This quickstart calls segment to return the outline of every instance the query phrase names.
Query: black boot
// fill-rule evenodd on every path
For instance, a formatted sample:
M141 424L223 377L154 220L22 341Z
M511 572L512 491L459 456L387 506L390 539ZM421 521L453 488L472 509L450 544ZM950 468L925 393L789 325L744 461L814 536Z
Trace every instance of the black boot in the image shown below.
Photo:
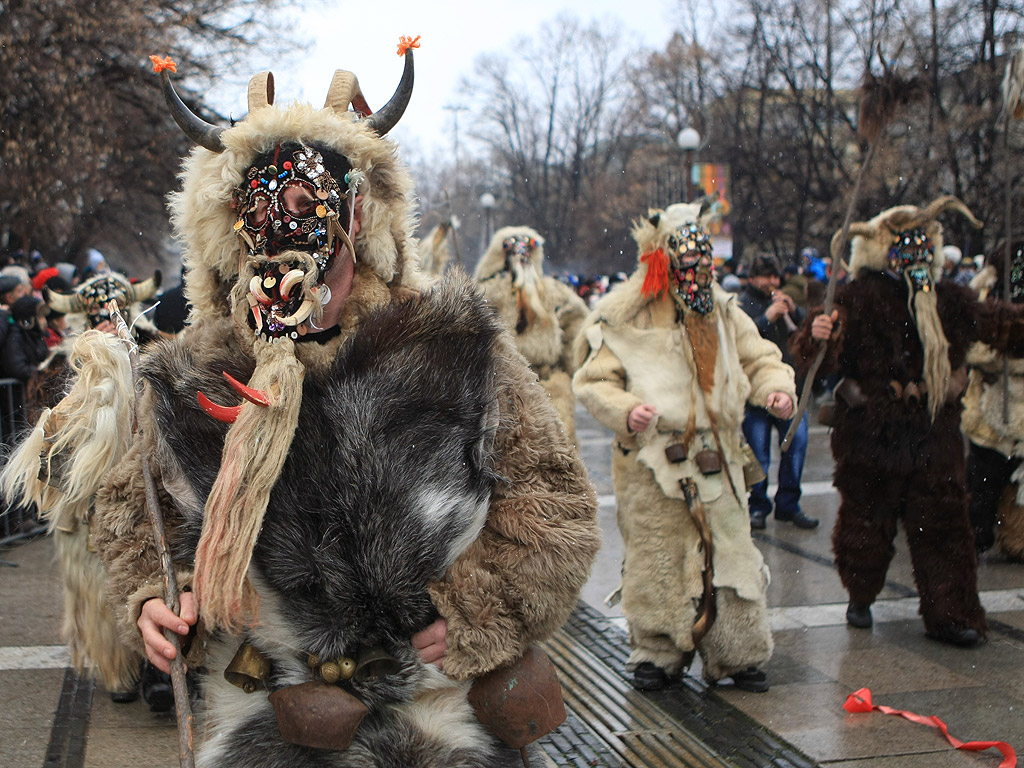
M846 616L847 621L850 626L861 629L870 629L873 624L873 618L871 612L870 605L861 605L850 602L847 609Z
M651 662L642 662L634 669L632 685L638 690L647 691L662 690L668 683L668 677L665 671Z
M978 645L982 640L981 634L972 628L964 628L951 625L945 625L926 632L927 636L940 642L960 647L973 647Z
M769 685L767 681L766 673L754 666L750 666L745 670L731 674L735 688L750 692L765 692L769 690Z
M143 698L149 707L151 712L166 712L172 709L174 705L173 691L169 675L160 671L148 661L143 661L141 677L141 689Z
M117 703L131 703L137 700L138 696L138 686L132 689L121 691L111 691L109 694L112 702Z

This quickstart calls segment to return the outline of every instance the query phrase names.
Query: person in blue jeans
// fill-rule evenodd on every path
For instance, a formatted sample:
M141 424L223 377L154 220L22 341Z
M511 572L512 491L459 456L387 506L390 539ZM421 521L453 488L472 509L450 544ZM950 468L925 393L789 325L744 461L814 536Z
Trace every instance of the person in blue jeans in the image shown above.
M751 266L748 284L739 296L741 306L754 321L762 336L776 344L782 352L784 362L793 365L788 343L789 337L804 319L804 313L789 296L779 290L782 269L772 255L758 255ZM751 488L748 503L752 529L764 529L773 506L767 492L773 430L778 433L780 443L792 422L775 417L765 409L747 404L742 428L747 441L765 472L766 479ZM774 499L775 519L806 529L817 528L819 521L804 514L800 506L802 474L806 456L808 428L807 417L804 413L789 450L781 454L777 491Z

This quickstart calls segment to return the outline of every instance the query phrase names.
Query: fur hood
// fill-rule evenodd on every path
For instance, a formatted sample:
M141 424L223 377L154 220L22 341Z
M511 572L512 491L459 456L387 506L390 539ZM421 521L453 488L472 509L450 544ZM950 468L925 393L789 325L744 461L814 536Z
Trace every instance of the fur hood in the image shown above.
M184 251L184 263L189 275L185 292L193 307L193 317L212 315L228 316L232 310L227 299L238 277L241 247L233 227L238 215L232 209L232 197L253 161L279 143L295 141L323 146L338 153L366 175L366 182L358 189L362 199L362 227L354 242L358 263L369 265L384 284L420 286L422 282L417 270L412 234L414 223L411 204L412 182L404 168L398 162L394 145L379 136L353 111L342 113L333 108L316 109L308 103L295 103L284 106L268 105L251 110L245 120L221 133L224 152L217 153L197 146L183 162L181 191L170 194L171 221Z
M475 268L473 275L474 280L480 282L501 272L506 269L506 256L503 242L509 237L531 238L536 240L536 245L532 250L530 262L539 276L543 273L544 250L543 250L544 240L535 229L525 226L509 226L499 229L493 236L485 252L481 257Z
M933 245L935 254L941 255L943 243L943 229L937 218L942 212L952 209L964 215L972 225L978 228L983 226L962 201L950 194L936 199L924 208L911 205L901 205L883 211L867 222L853 222L850 227L850 257L848 269L852 279L856 278L861 269L883 272L889 268L889 253L895 235L907 230L920 227L924 228ZM932 279L936 282L942 278L943 258L936 258L932 264ZM833 250L838 246L841 229L832 238Z

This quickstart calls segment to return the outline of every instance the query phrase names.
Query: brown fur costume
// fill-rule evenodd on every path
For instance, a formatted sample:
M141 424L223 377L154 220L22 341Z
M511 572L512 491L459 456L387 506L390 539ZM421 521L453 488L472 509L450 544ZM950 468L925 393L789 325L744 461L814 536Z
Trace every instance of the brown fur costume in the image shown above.
M586 304L571 289L554 278L543 274L543 240L534 229L516 226L498 229L475 269L474 276L488 302L493 305L504 322L513 332L517 347L538 377L558 413L571 441L575 442L574 418L575 398L571 389L571 376L575 369L571 363L572 345L587 313ZM521 288L514 287L515 276L507 269L502 242L512 236L535 238L537 242L529 263L534 273Z
M142 602L161 594L158 563L145 517L141 461L148 461L158 484L180 587L191 588L211 518L241 512L242 523L258 534L242 577L257 600L242 630L248 637L270 638L275 674L287 675L286 684L310 681L313 673L297 660L293 650L328 642L336 653L343 642L328 639L347 631L346 612L322 618L320 633L287 618L296 607L284 598L291 583L267 563L298 572L325 591L340 586L302 561L281 564L274 559L275 541L258 532L272 529L288 544L311 538L332 548L331 530L313 530L301 511L322 505L328 492L302 486L294 456L314 456L323 485L336 481L324 467L332 451L342 451L349 466L365 456L344 452L334 434L371 442L373 424L330 422L331 412L315 410L324 393L356 384L352 365L399 350L388 342L414 315L434 329L442 318L455 335L494 325L464 277L456 276L430 291L416 268L410 202L412 186L390 143L374 133L372 122L347 111L347 97L319 111L304 103L276 108L250 91L250 111L246 120L222 133L223 152L198 147L184 163L182 191L172 197L172 218L184 245L193 323L175 340L159 342L144 354L139 366L148 378L139 428L130 455L108 474L97 500L95 535L110 576L111 598L124 638L140 644L136 623ZM251 695L226 683L219 674L239 644L236 624L217 622L211 633L202 584L198 590L200 622L189 650L190 664L208 663L213 673L207 680L209 731L197 763L203 766L305 764L344 766L369 764L374 748L389 749L383 724L404 718L404 730L390 732L394 743L408 746L424 733L423 756L393 760L393 764L440 765L434 741L486 742L466 721L465 681L519 658L529 644L553 632L573 610L599 544L595 498L582 463L544 393L506 332L493 331L484 369L496 419L488 435L487 470L491 479L477 536L452 542L451 559L416 596L447 620L444 675L414 659L407 635L387 638L413 671L393 685L416 683L404 707L375 701L351 751L299 752L288 762L264 691ZM248 323L252 305L246 302L255 259L236 237L234 196L255 158L297 137L343 156L360 178L361 228L354 238L355 275L334 337L261 340ZM251 513L242 487L237 505L211 503L230 463L208 454L235 438L254 460L280 452L254 479L265 486L258 517ZM218 371L229 370L279 396L278 383L292 388L265 410L247 402L228 429L199 412L195 399L199 387L221 404L233 396ZM435 496L412 510L442 516L446 494L391 464L371 476L410 484L420 480ZM401 370L417 381L446 378L427 361ZM402 411L384 415L414 426L424 422L414 403L402 402ZM236 540L215 540L212 557L235 558ZM449 414L450 431L436 436L449 456L458 419ZM330 491L374 488L354 477ZM363 612L375 597L359 591L355 604ZM282 422L272 420L280 400L291 411ZM420 456L437 454L422 439L414 447ZM343 574L350 560L331 561L330 572ZM382 551L375 566L386 570L388 551ZM320 616L312 610L301 615L307 625ZM303 505L280 501L308 495ZM315 276L308 272L302 290L308 290ZM394 449L395 434L380 437ZM277 429L260 429L264 418Z
M743 468L752 455L744 449L740 431L746 400L764 406L769 393L780 391L795 397L792 368L782 363L779 348L764 339L733 296L714 285L714 309L705 317L685 317L685 326L677 321L677 304L668 296L649 298L641 291L649 266L643 262L629 279L600 300L586 321L574 349L580 365L572 382L578 398L599 421L614 431L613 464L617 518L625 544L622 584L622 606L629 623L632 650L627 669L649 661L672 675L690 663L696 649L703 657L705 678L716 680L769 660L773 647L766 606L768 569L750 537ZM680 487L680 479L693 477L706 511L713 545L717 617L710 631L696 645L693 636L697 605L703 593L701 539ZM645 220L633 232L643 254L663 246L678 226L694 221L700 206L671 206L656 226ZM725 467L721 473L702 475L694 457L703 449L716 450L715 427L721 436ZM642 403L655 404L659 416L643 433L631 433L626 423L631 410ZM682 443L689 457L678 463L667 462L665 448Z
M1024 344L1018 315L1000 306L980 304L971 290L945 281L935 285L938 317L948 342L948 363L954 374L947 388L947 396L932 419L928 400L909 396L908 387L922 382L925 356L908 303L908 289L903 279L878 270L864 267L853 280L838 290L839 333L830 345L823 370L837 371L858 386L863 399L837 393L832 448L836 463L834 482L842 497L832 541L839 573L853 604L871 605L884 586L886 573L894 552L892 543L900 520L906 532L926 630L971 629L983 634L987 626L977 593L975 552L967 511L959 400L965 381L964 370L966 351L973 342L983 338L1004 348L1012 338L1018 347ZM806 363L816 355L817 344L810 336L811 316L791 342L795 358Z

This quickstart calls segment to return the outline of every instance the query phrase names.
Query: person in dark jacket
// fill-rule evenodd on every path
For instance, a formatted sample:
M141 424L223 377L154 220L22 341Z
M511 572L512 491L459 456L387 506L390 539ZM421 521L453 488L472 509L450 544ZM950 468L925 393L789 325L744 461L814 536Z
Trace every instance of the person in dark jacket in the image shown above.
M11 322L7 338L4 344L2 360L3 373L6 377L15 378L26 384L36 373L39 365L48 357L48 349L45 339L45 320L42 314L45 305L40 298L29 295L16 300L10 309Z
M781 271L775 257L768 255L758 255L751 266L748 284L739 295L740 305L754 321L762 337L774 343L782 352L784 362L792 366L793 360L789 350L789 337L805 319L805 313L789 295L780 290ZM802 473L806 455L808 429L807 418L804 414L790 447L780 458L777 492L774 499L775 517L777 521L791 522L799 528L812 529L818 527L819 521L804 514L800 507ZM770 464L772 429L778 431L780 443L789 428L790 421L776 417L763 408L747 404L743 426L744 435L767 476ZM749 498L749 513L752 529L764 529L773 505L767 494L768 478L752 486Z

